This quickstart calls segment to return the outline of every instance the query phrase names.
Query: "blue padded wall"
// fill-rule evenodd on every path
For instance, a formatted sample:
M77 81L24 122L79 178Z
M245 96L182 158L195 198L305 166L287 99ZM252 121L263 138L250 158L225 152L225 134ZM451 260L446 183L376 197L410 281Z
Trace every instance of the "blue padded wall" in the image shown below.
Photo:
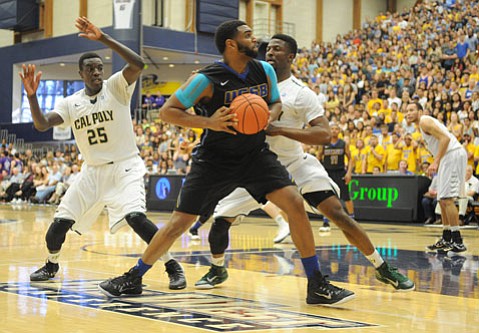
M218 25L227 20L238 19L239 13L239 0L197 0L196 4L197 12L196 22L197 26L197 31L207 33L214 33Z

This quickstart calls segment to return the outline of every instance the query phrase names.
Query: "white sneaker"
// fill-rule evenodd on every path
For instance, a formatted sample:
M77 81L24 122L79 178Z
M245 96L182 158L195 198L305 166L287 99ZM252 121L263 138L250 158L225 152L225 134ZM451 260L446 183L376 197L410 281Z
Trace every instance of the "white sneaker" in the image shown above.
M277 236L273 239L273 242L276 243L280 243L286 239L290 234L289 224L284 224L279 227Z
M319 232L330 232L331 230L331 228L329 223L324 223L322 227L319 228Z

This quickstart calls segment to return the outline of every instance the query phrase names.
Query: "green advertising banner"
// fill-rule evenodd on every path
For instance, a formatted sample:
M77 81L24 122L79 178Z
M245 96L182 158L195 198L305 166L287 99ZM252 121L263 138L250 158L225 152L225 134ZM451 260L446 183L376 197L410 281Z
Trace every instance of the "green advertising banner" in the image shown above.
M380 175L355 175L349 184L349 192L355 206L355 217L360 220L414 222L420 220L423 214L421 204L422 195L427 191L430 183L429 178L420 176Z

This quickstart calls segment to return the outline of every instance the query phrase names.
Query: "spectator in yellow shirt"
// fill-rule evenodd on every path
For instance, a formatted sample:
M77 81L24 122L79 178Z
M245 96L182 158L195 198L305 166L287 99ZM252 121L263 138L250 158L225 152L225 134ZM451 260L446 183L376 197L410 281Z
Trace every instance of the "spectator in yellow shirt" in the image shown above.
M369 145L367 151L365 162L366 161L363 167L363 173L373 173L374 167L378 167L381 173L383 170L384 161L385 155L385 151L383 147L379 144L378 139L376 135L372 135L370 139Z
M351 149L351 155L352 163L354 164L353 173L358 174L364 173L363 172L363 165L365 162L365 157L367 152L367 148L365 147L363 139L359 138L356 141L356 143L355 147Z
M378 90L374 89L371 93L371 97L367 103L367 110L370 115L373 115L374 109L373 107L375 103L379 103L379 108L376 110L375 111L377 112L382 104L382 100L379 97L379 95Z
M396 144L396 148L402 150L402 158L408 162L408 170L415 173L417 169L417 146L418 146L417 142L413 140L412 135L408 133L405 137L400 139Z
M391 115L392 110L389 108L389 104L387 99L383 99L382 102L381 107L378 111L378 115L380 114L384 114L385 116L386 117L390 115Z
M465 133L463 136L463 146L465 149L467 153L467 164L474 168L475 162L475 155L476 147L471 139L471 137L469 133Z
M402 157L403 152L402 149L398 149L397 150L396 145L399 140L399 134L398 134L394 132L391 135L391 143L387 144L386 149L386 155L385 172L390 171L397 171L398 169L399 163Z

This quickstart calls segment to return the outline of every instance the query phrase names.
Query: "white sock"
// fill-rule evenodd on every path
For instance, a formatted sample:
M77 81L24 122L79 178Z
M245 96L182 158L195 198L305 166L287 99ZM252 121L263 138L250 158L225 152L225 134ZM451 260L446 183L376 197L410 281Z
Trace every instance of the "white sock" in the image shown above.
M164 263L166 263L171 260L174 259L169 252L167 252L162 256L160 258Z
M384 262L383 258L380 255L376 249L371 255L365 255L365 257L372 263L375 268L379 268Z
M276 219L274 219L278 226L281 227L286 226L288 224L284 218L280 213L279 215L274 218Z
M225 259L224 254L222 257L216 258L212 257L211 260L211 262L213 265L223 267L225 264Z
M460 227L458 226L451 226L450 228L451 232L458 231L460 230Z
M47 258L48 261L55 264L58 264L58 259L60 255L60 251L59 251L55 253L50 253Z

